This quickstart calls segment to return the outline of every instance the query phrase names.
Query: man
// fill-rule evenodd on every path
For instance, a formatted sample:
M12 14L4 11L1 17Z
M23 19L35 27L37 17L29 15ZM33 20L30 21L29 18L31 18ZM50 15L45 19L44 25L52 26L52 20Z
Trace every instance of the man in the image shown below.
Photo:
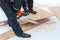
M18 37L29 38L32 36L29 34L24 33L22 29L21 28L21 27L17 21L17 19L16 14L19 9L21 9L21 0L13 0L15 1L7 0L9 1L5 0L0 0L0 6L4 11L7 17L8 17L8 21L11 26L11 28L12 28L14 32Z

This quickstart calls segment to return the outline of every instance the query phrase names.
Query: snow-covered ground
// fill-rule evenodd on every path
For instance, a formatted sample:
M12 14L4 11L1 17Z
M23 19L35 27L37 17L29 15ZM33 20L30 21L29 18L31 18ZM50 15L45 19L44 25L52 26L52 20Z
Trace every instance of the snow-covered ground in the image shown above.
M60 6L60 0L34 0L34 3L37 4L41 5L52 6Z
M0 6L0 22L7 20L7 18L4 12Z

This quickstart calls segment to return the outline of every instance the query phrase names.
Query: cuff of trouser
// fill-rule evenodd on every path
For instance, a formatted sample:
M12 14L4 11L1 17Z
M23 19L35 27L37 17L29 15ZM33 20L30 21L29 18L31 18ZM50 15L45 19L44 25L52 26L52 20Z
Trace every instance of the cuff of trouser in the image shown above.
M13 6L13 9L17 11L20 9Z

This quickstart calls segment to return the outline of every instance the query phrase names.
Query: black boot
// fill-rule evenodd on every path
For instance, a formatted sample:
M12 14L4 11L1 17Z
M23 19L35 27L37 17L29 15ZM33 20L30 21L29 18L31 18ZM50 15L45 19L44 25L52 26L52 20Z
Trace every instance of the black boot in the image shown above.
M28 10L24 10L25 14L25 15L29 15L29 11Z
M26 15L29 15L29 10L25 7L24 6L24 11Z
M29 10L30 13L34 14L38 13L37 12L33 10Z
M30 38L32 36L29 34L23 33L21 35L19 34L16 36L20 37L25 38Z

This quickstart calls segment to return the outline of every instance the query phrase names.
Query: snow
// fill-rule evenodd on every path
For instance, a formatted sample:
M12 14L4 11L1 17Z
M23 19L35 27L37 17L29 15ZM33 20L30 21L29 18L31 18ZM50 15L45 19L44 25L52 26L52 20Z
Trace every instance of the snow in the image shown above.
M60 0L34 0L34 3L37 4L43 5L52 6L60 6Z
M0 6L0 22L7 20L7 18L4 12Z

